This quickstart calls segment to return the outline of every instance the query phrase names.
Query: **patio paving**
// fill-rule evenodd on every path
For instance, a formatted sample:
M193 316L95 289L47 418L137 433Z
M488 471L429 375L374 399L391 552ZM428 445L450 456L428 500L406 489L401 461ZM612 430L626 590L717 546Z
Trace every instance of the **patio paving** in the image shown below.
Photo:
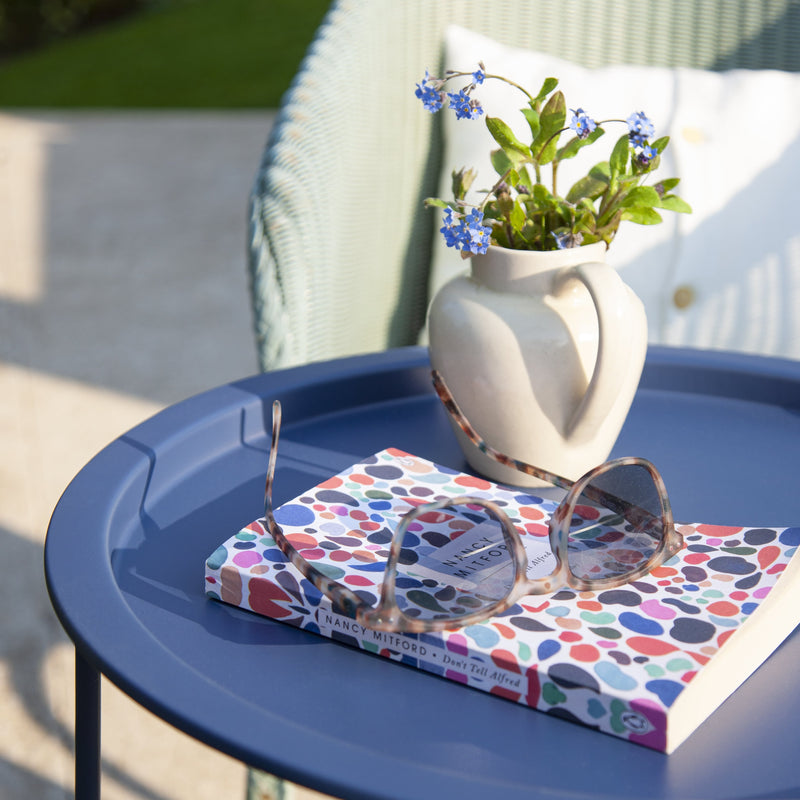
M0 795L6 800L60 800L73 796L73 649L51 610L43 579L42 547L50 514L70 478L105 444L168 404L257 370L245 271L248 191L274 115L272 111L232 113L41 112L0 113L0 546L5 569L0 588L0 695L4 712L0 735ZM103 797L107 800L215 800L244 797L245 769L241 764L202 745L153 716L103 680ZM295 790L294 798L314 796Z

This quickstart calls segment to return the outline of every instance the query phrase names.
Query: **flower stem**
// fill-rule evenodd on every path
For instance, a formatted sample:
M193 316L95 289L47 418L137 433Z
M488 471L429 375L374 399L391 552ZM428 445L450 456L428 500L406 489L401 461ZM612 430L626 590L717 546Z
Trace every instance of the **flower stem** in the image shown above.
M606 224L616 212L615 206L623 194L621 190L619 190L609 197L605 195L601 202L601 206L598 213L597 220L597 227L602 227Z
M492 187L491 189L487 191L483 201L478 207L479 210L483 211L488 203L489 199L505 181L509 176L513 168L511 168L505 172Z
M484 79L498 79L519 90L525 94L529 101L533 102L535 98L523 87L515 82L509 79L502 76L491 74L486 74Z

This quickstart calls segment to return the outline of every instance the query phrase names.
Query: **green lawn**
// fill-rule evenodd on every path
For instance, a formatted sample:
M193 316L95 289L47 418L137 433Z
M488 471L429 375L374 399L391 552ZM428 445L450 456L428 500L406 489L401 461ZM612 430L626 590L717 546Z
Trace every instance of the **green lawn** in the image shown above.
M316 30L330 4L328 0L173 0L120 22L84 33L34 52L11 58L0 64L0 107L16 108L275 108L293 77Z

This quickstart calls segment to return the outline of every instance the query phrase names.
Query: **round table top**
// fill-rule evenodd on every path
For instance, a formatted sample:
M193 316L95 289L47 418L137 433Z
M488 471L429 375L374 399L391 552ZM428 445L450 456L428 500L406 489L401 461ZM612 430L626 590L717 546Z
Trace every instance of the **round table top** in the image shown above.
M800 796L800 772L793 733L800 714L800 636L797 632L673 754L667 756L211 600L204 595L204 561L220 543L261 514L272 399L283 404L282 461L274 487L277 504L374 452L391 445L457 469L467 469L445 414L431 388L426 349L406 348L261 375L224 386L170 407L107 446L75 477L56 507L47 536L44 566L54 608L81 653L134 699L187 733L249 764L335 796L382 798L731 798ZM638 393L612 455L640 455L653 461L663 474L679 521L742 525L793 525L800 521L796 463L800 440L800 362L719 353L651 347Z

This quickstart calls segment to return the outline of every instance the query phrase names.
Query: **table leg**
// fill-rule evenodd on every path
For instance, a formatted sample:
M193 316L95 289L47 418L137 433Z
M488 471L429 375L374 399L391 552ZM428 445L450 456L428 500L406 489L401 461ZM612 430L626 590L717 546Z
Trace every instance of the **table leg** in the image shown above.
M101 705L100 672L86 661L76 647L76 672L75 676L76 698L75 721L75 800L99 800L101 771L100 766L100 721Z

